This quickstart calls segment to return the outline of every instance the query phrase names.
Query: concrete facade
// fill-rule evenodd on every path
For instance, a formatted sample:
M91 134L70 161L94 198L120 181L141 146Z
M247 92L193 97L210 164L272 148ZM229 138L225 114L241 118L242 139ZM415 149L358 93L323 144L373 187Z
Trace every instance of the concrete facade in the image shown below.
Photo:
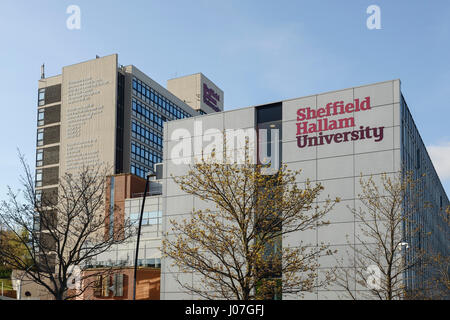
M38 171L39 189L55 187L59 177L68 172L74 172L83 166L92 165L104 165L110 168L110 174L131 173L143 177L145 172L151 172L155 163L161 162L162 148L163 124L167 121L200 115L199 113L171 92L157 83L133 65L125 66L118 65L118 55L114 54L63 67L61 75L40 79L38 83L39 95L38 99L37 144L37 153L36 166ZM219 90L210 80L201 75L208 84ZM215 111L204 107L206 113ZM190 94L187 90L182 94Z
M195 110L199 111L203 114L207 113L223 111L224 105L224 92L205 76L201 73L197 73L195 74L167 80L167 89L181 99Z
M123 66L118 64L118 54L114 54L63 67L61 75L39 79L38 84L36 160L36 198L56 201L57 197L59 179L68 173L75 173L85 166L104 166L111 176L108 182L106 200L120 208L116 211L107 206L99 211L99 215L107 215L109 222L105 227L105 234L116 236L116 227L125 217L136 216L145 183L142 179L154 170L154 165L162 161L163 151L163 126L168 121L202 115L171 92L153 80L133 65ZM151 215L157 214L156 219L146 219L149 223L143 227L142 251L140 265L160 268L160 219L161 213L159 196L147 199L146 214ZM131 240L90 262L94 265L134 265L134 256L135 240ZM219 90L210 80L206 79L209 85ZM116 181L116 188L111 188L111 181ZM204 108L204 112L216 112L212 109ZM117 176L117 174L130 174L135 176ZM134 194L141 192L140 196Z
M259 109L280 106L282 111L281 126L281 162L288 165L289 170L302 170L296 181L300 186L308 180L322 184L325 189L319 198L318 203L324 202L328 196L332 198L340 197L341 201L326 217L332 223L328 226L305 232L298 232L283 238L283 246L297 247L301 241L311 246L317 246L322 242L330 244L331 249L337 249L341 257L348 258L345 254L348 244L358 244L357 236L359 223L349 208L358 208L361 189L359 182L360 176L367 177L372 175L376 181L383 172L390 175L400 171L405 159L402 145L406 139L402 134L402 129L405 124L405 104L402 96L399 79L288 100L268 105L251 107L208 115L195 119L186 119L168 123L165 128L164 153L163 217L162 228L171 237L171 219L178 221L189 216L191 210L209 208L214 211L213 205L182 192L170 176L186 175L189 165L175 163L184 160L192 160L194 155L178 154L172 151L180 142L178 138L173 138L174 131L181 128L186 129L193 138L188 138L190 145L195 138L195 122L200 123L204 133L207 129L215 128L221 131L228 129L254 129L258 124L256 115ZM179 274L177 269L171 266L171 260L166 258L162 261L161 282L161 299L198 299L189 292L184 292L174 278L182 276L183 281L190 283L202 280L194 274ZM441 207L450 204L431 163L419 135L415 134L415 144L421 144L423 160L436 184L436 192L440 194ZM339 297L339 289L334 287L305 294L304 299L335 299ZM333 266L333 258L325 257L320 262L319 278ZM333 115L334 106L345 113ZM298 299L297 296L284 295L282 299ZM354 284L354 292L368 289L358 287ZM327 105L332 115L321 118L327 111ZM308 120L308 114L317 116ZM203 147L209 143L205 141Z

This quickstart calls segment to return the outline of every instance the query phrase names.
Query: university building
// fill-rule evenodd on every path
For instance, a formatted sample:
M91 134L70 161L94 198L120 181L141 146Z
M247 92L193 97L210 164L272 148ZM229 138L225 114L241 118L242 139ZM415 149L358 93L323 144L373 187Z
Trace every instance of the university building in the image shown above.
M45 78L43 74L38 83L37 152L36 151L37 187L44 189L53 188L61 174L78 169L83 165L96 164L107 164L113 167L111 174L131 173L144 178L146 172L152 172L154 164L162 161L163 124L167 121L195 116L223 110L223 92L201 73L169 80L167 89L158 84L133 65L123 66L118 64L118 56L115 54L64 67L60 75ZM217 95L218 99L212 97L211 93Z
M194 209L215 209L208 203L183 192L171 177L187 174L189 163L203 151L194 150L193 154L177 154L174 150L181 140L173 135L176 130L183 129L190 133L189 143L210 129L230 130L279 129L279 162L294 170L302 170L296 181L301 187L308 180L322 184L326 188L317 201L322 202L328 197L340 197L341 201L326 217L332 223L325 228L292 234L281 241L283 246L298 246L300 241L315 246L324 241L339 251L337 258L345 258L349 238L352 245L357 242L360 223L349 209L360 206L360 177L391 175L403 169L414 172L415 179L425 174L425 199L433 205L427 212L419 212L415 218L420 222L423 233L433 232L429 238L409 238L405 233L405 241L412 247L432 247L448 257L448 232L437 232L436 226L443 224L438 215L449 202L413 120L401 90L400 80L394 80L223 112L224 92L201 73L168 80L166 89L132 65L124 66L118 64L118 56L115 54L64 67L60 75L39 79L36 161L36 185L39 198L57 190L58 178L68 172L74 172L84 165L107 165L111 168L107 188L105 213L109 222L104 232L114 236L116 222L127 218L137 222L142 204L146 173L155 173L155 164L162 170L152 180L145 201L139 260L142 285L138 284L142 299L154 299L160 290L160 299L197 299L192 293L183 291L176 279L193 282L202 280L195 274L182 274L172 266L170 259L161 259L161 242L163 234L171 232L171 219L178 221L189 216ZM88 262L87 269L113 266L125 268L118 294L107 291L90 295L102 299L128 299L131 287L129 268L133 266L136 243L133 238ZM331 299L339 297L339 288L331 287L304 294L304 299ZM334 258L321 258L319 278L334 266ZM422 273L406 275L409 288L420 287ZM354 285L354 292L368 290ZM297 296L285 295L282 299L297 299Z
M106 198L105 212L98 212L108 217L105 233L114 236L116 226L127 217L136 223L144 191L146 174L155 172L155 164L162 162L163 150L163 127L166 122L223 111L224 92L201 73L167 80L167 88L163 87L133 65L123 66L118 63L118 55L114 54L63 67L60 75L45 77L43 69L38 85L36 158L36 191L38 200L43 197L50 198L57 192L59 178L68 173L73 173L85 166L106 166L109 170ZM146 203L139 264L144 268L160 269L161 218L162 214L161 185L152 180ZM133 239L88 262L86 268L99 268L104 266L133 267L135 244ZM141 271L145 274L154 276L153 272ZM153 290L148 296L155 297Z
M282 239L282 246L297 247L303 241L303 245L319 246L321 242L330 244L330 248L338 250L336 256L319 258L320 268L317 277L322 278L335 265L335 258L345 260L344 268L354 268L347 253L348 246L359 245L364 237L359 228L361 224L350 209L361 207L360 194L361 194L360 177L379 179L382 173L392 176L403 168L408 171L412 171L415 179L422 178L425 200L431 205L429 209L417 212L413 218L420 224L420 234L410 237L405 226L403 230L405 246L410 248L432 249L445 256L449 256L448 235L448 224L444 224L440 215L450 203L412 118L407 104L401 90L400 80L388 81L293 99L206 115L199 118L185 119L168 122L164 128L164 142L163 207L162 230L173 238L171 220L180 221L188 217L192 210L203 209L216 210L214 205L182 191L170 175L181 176L186 174L189 167L204 150L211 150L211 137L202 141L202 150L195 146L198 137L217 128L220 133L229 130L278 129L279 161L293 170L303 170L295 181L302 187L308 179L313 183L322 183L324 190L318 199L319 204L325 201L328 196L342 199L326 216L331 225L311 230L290 234ZM176 279L190 285L203 280L199 275L180 273L170 259L163 259L161 267L161 299L195 299L200 298L189 292L185 292ZM303 299L338 299L343 289L332 285L326 288L305 293ZM420 289L426 273L416 269L409 270L404 276L408 290ZM352 283L351 290L357 297L367 291L368 287ZM298 299L300 296L283 294L283 299ZM412 259L416 253L411 249L404 259ZM190 146L187 150L180 148L181 141ZM256 149L262 146L258 143Z

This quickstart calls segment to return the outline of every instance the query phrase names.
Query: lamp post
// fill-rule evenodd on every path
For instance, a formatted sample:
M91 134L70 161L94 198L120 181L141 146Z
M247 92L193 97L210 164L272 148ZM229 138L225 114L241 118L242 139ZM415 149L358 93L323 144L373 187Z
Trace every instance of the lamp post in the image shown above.
M407 260L406 254L407 254L406 250L409 249L409 243L404 241L399 243L399 247L400 253L402 256L403 269L404 268L406 268L406 258ZM407 270L405 269L403 273L404 278L403 281L403 282L405 286L405 290L404 294L406 294L406 290L407 286L406 281L407 275L406 277Z
M149 187L149 181L150 177L156 175L152 173L147 173L146 178L145 190L144 192L139 221L137 237L135 256L134 267L133 288L133 300L136 300L136 288L138 256L139 251L140 239L142 223L145 202Z

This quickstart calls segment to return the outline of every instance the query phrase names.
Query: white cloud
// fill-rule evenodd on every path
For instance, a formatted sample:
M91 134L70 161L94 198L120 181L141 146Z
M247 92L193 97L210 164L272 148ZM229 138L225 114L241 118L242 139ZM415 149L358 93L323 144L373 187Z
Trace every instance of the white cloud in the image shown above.
M446 142L438 145L432 145L427 147L427 149L434 165L439 176L441 180L450 179L450 142Z

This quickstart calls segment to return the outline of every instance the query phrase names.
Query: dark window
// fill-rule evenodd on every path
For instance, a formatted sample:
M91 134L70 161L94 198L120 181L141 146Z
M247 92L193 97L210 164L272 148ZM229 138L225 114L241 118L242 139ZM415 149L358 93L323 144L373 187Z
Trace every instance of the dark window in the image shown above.
M42 185L43 176L43 172L42 169L39 169L37 170L36 171L35 186L37 187L41 187Z
M50 167L52 168L47 168L43 169L43 173L42 184L44 186L57 184L58 183L59 173L59 168L57 167Z
M50 86L45 89L45 104L48 104L57 102L61 101L61 84L57 84L57 85Z
M53 147L49 147L42 149L37 150L37 164L35 165L39 166L39 162L41 162L40 166L44 165L48 165L57 164L59 161L59 146L55 146Z
M123 167L123 158L124 136L124 87L125 79L124 74L118 73L118 97L117 101L116 122L116 162L115 173L122 173L124 168Z
M266 147L267 157L272 157L272 130L278 130L278 141L274 142L278 144L278 168L281 164L282 146L281 148L282 132L282 128L281 124L282 116L282 104L281 102L275 103L258 107L256 109L256 118L257 122L258 136L264 132L260 130L266 130L267 136L267 140L264 142ZM258 162L261 163L259 157L260 153L258 150ZM259 151L262 146L259 142L258 147L257 145ZM274 150L276 150L276 145L274 145Z
M258 107L257 108L256 113L257 111L257 123L263 123L277 121L281 121L282 119L282 104L280 101L279 103L275 103Z
M38 129L37 134L37 146L42 146L44 142L44 129Z
M43 161L44 151L43 149L38 149L36 153L36 166L39 167L43 165Z
M39 126L43 126L44 124L44 115L45 117L44 109L40 109L39 111L38 109L38 121L37 125Z
M39 89L38 94L38 105L41 106L45 104L45 88L41 88L43 89Z
M60 114L61 106L59 105L54 105L56 106L46 107L44 110L45 113L44 118L45 125L60 122Z
M39 144L39 130L43 130L44 134L43 135L43 143L44 145L48 144L57 143L60 141L60 126L58 125L59 126L54 126L48 127L44 129L38 129L38 146Z

